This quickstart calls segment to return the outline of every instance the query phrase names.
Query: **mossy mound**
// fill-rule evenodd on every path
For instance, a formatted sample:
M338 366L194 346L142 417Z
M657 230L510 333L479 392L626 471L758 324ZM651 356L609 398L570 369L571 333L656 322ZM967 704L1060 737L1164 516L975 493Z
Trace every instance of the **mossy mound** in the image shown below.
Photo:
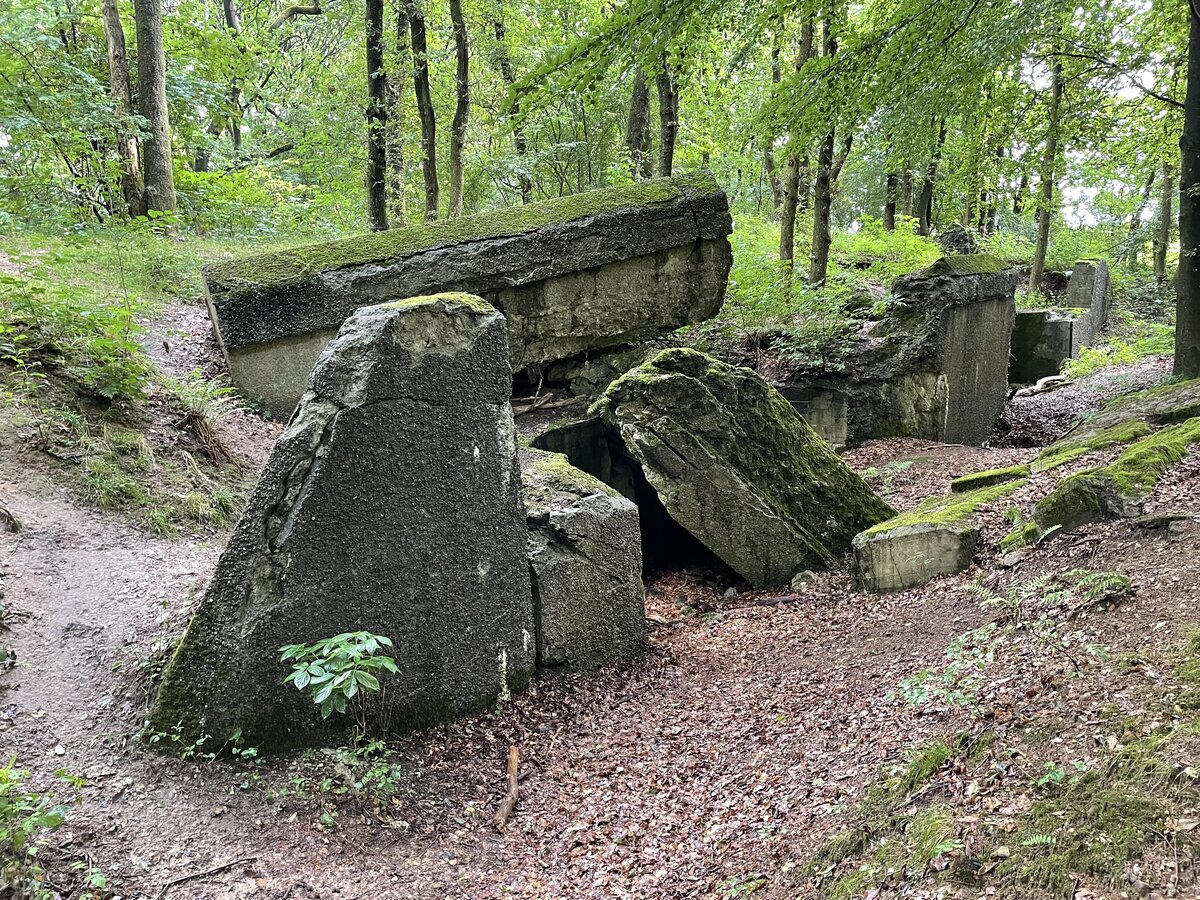
M1065 479L1049 494L1036 503L1034 514L1039 525L1044 529L1056 526L1067 532L1087 523L1137 514L1140 503L1167 471L1183 459L1189 446L1200 442L1200 416L1181 423L1164 428L1133 443L1109 465L1080 472Z
M944 256L936 261L924 270L925 275L965 275L998 274L1003 273L1006 269L1005 263L994 255L983 253L975 254L957 254Z
M390 230L340 240L257 255L205 267L204 272L210 291L243 289L287 283L325 271L373 263L386 264L417 251L522 233L552 225L613 212L627 207L669 202L680 197L685 188L706 192L720 190L710 173L699 173L655 179L591 191L494 212Z
M1036 473L1045 472L1063 465L1078 457L1119 444L1126 444L1150 434L1153 428L1142 419L1134 418L1083 436L1063 439L1043 450L1031 465L1031 470Z
M880 592L902 590L920 586L936 577L961 572L970 565L978 545L979 532L973 520L979 510L1013 492L1026 483L1024 478L963 493L953 493L928 499L916 508L879 524L856 536L853 542L852 575L857 586L865 590Z
M671 517L750 583L760 586L786 585L798 570L827 565L848 549L854 535L895 513L811 428L788 401L753 371L734 367L691 349L668 349L614 381L592 409L619 438L625 452L640 465L646 479Z
M1030 465L1016 465L1007 467L992 469L965 475L955 479L951 483L951 493L963 493L1010 482L1028 477L1030 473Z
M970 521L975 514L984 507L1014 492L1026 483L1026 479L1019 479L960 493L955 493L929 498L913 509L878 524L866 531L867 535L878 535L894 529L919 525L961 525Z

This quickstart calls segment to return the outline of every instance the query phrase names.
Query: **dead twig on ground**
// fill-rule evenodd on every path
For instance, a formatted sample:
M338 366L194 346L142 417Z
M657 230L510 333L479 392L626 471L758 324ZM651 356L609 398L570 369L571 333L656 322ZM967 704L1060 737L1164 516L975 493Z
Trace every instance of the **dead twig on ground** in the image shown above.
M163 900L170 888L177 885L223 872L240 864L257 861L257 855L238 858L223 864L198 872L178 877L166 883L156 896L156 900Z
M498 830L502 831L513 811L518 798L519 778L519 748L515 745L510 745L508 756L507 772L508 788L495 820L495 825Z
M582 402L586 398L576 397L570 397L552 401L553 394L546 394L534 399L529 403L514 407L514 416L521 416L539 409L556 409Z

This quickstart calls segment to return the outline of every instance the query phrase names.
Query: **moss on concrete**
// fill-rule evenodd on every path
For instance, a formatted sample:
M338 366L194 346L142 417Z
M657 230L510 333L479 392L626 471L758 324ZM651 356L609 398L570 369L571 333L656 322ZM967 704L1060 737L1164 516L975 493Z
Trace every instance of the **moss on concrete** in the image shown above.
M661 178L587 192L469 217L462 217L265 254L205 267L205 277L211 287L236 290L287 283L324 271L374 263L385 264L417 251L507 236L614 211L628 207L671 202L680 197L686 188L704 192L720 190L712 175L702 172L674 177Z
M951 484L951 493L962 493L1029 477L1030 471L1030 466L1024 464L982 471L962 476L953 480Z
M933 263L922 273L929 275L963 275L1000 274L1006 270L1005 262L987 253L944 256Z
M902 527L924 525L959 525L968 523L973 515L984 507L1014 492L1026 483L1024 478L962 493L957 493L929 498L914 509L894 517L876 525L866 531L867 535L876 535Z
M1124 515L1153 489L1160 478L1186 455L1189 446L1200 442L1200 416L1185 422L1164 428L1138 440L1125 450L1110 465L1081 471L1061 481L1051 493L1039 500L1035 507L1035 517L1042 527L1060 526L1065 532L1087 523Z
M550 504L555 498L565 494L580 496L603 494L615 497L620 495L615 489L571 464L565 454L530 449L523 452L522 480L526 507L531 513Z
M590 411L620 435L630 453L637 458L673 518L754 584L787 583L798 568L830 564L859 531L893 515L894 511L812 430L789 402L758 375L690 349L672 347L614 381ZM753 534L769 546L754 546L744 536ZM796 563L789 571L783 571L785 560Z
M1060 441L1043 450L1031 465L1032 471L1036 473L1048 471L1063 465L1080 456L1116 445L1129 443L1152 432L1151 425L1140 419L1130 419L1092 434L1076 438L1068 438Z
M433 303L443 303L450 307L459 306L466 307L472 311L486 314L497 311L492 305L478 296L463 292L445 292L437 294L413 297L390 302L386 306L392 308L408 308Z

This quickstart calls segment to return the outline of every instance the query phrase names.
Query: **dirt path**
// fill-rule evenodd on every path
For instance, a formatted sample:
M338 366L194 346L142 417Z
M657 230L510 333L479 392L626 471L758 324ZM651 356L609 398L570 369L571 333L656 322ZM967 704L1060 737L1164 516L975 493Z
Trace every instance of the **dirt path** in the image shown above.
M850 802L879 765L928 733L929 727L885 696L911 669L939 658L947 641L979 614L957 591L934 592L924 604L848 596L837 578L821 583L803 605L736 610L654 632L651 652L631 669L548 683L493 714L444 727L398 745L401 784L389 804L331 802L319 793L278 797L298 772L329 770L326 757L292 757L256 765L162 759L133 740L142 716L141 676L207 579L219 545L151 539L120 522L62 500L30 497L10 481L1 491L25 529L6 543L0 565L15 625L4 641L15 649L22 666L3 677L3 744L45 783L60 766L88 778L83 803L63 835L62 850L89 853L126 897L153 896L166 881L244 856L254 862L171 888L171 896L318 896L357 895L351 885L388 883L387 896L704 896L725 881L788 870L830 828L830 812ZM511 740L523 750L523 800L509 833L498 837L488 824L500 793L503 756ZM339 808L336 829L319 824L322 810Z
M189 759L163 758L140 740L145 685L202 590L225 538L160 540L67 499L22 460L0 457L0 499L24 522L20 536L0 535L0 571L13 626L0 639L18 653L20 667L0 676L0 745L45 789L59 767L86 777L82 800L47 858L83 858L100 867L123 898L172 898L667 898L805 895L799 867L821 841L842 828L847 813L886 766L904 763L909 749L963 727L966 713L914 709L891 695L902 678L943 661L948 640L990 618L966 591L975 571L897 595L867 596L850 592L844 573L826 574L797 601L781 606L753 606L754 594L714 602L714 611L652 630L650 651L628 668L536 683L528 693L494 711L388 745L387 753L367 763L326 751L231 763L204 759L205 746ZM1129 613L1096 622L1116 651L1170 641L1170 627L1197 603L1199 526L1147 538L1116 522L1050 545L1038 570L1105 565L1137 573L1140 597ZM1018 451L982 451L909 441L856 450L854 464L879 470L900 506L943 489L950 475L1016 460ZM503 791L504 758L510 742L522 747L521 799L508 831L498 835L490 823ZM1200 461L1191 458L1163 483L1150 505L1183 505L1200 515ZM672 620L685 605L698 606L683 578L657 584L652 608ZM1038 695L1039 673L1017 669L1000 680L1019 698ZM351 786L372 765L376 790ZM1086 746L1094 737L1083 730L1069 738Z

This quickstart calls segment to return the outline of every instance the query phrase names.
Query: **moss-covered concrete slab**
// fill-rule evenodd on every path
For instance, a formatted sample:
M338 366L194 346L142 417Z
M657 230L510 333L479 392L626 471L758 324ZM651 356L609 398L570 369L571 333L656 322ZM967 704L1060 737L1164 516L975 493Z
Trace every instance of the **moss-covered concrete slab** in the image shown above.
M951 493L962 493L1026 478L1030 475L1030 466L1022 464L977 472L955 478L951 483Z
M827 565L847 550L855 533L890 516L895 512L829 448L779 393L749 369L735 368L697 351L671 348L616 380L594 408L630 458L637 463L668 515L748 582L757 586L787 585L798 570Z
M561 359L592 349L642 341L713 316L722 304L731 257L727 235L733 230L726 197L711 175L701 173L646 181L480 215L267 254L204 268L210 315L237 387L273 414L287 416L303 390L303 376L342 322L358 307L438 291L469 291L498 307L508 320L511 368Z
M1154 488L1158 480L1185 456L1190 446L1200 442L1200 416L1181 423L1165 427L1131 444L1109 465L1082 471L1062 480L1053 491L1035 504L1034 516L1038 525L1044 530L1056 527L1066 532L1091 522L1140 515L1142 501Z
M529 535L529 561L533 588L538 664L577 672L627 660L644 650L646 637L641 545L638 508L603 482L572 466L563 455L533 450L523 451L522 477Z
M509 400L511 381L503 316L478 298L452 293L365 308L354 313L320 357L298 410L276 445L180 645L167 666L150 718L153 730L180 735L185 746L208 734L221 746L237 731L250 746L271 747L344 739L353 721L339 716L323 722L308 696L283 682L289 667L279 660L280 647L365 630L391 638L399 674L384 676L384 691L365 699L364 717L373 731L406 731L486 707L526 685L534 666L534 628L515 432Z
M971 564L980 536L975 520L979 511L1014 492L1026 482L1022 479L976 489L968 492L930 498L914 509L883 522L857 535L853 541L851 568L855 584L862 589L874 592L888 592L918 587L936 577L960 572Z

